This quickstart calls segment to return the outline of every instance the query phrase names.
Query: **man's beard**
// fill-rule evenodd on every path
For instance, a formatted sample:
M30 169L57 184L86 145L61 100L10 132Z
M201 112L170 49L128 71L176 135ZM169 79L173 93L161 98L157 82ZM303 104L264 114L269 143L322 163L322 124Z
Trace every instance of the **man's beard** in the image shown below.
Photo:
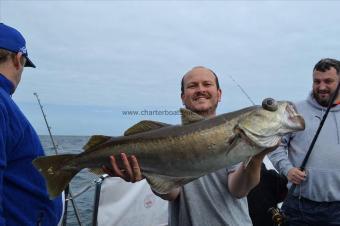
M191 108L185 105L186 108L204 117L212 117L210 116L215 115L218 104L217 102L216 104L215 104L210 108L205 110L191 109L189 109Z
M320 97L320 93L313 91L313 96L315 99L321 106L328 107L329 103L335 92L335 91L333 92L329 92L328 95L329 93L329 97L325 99L321 98Z

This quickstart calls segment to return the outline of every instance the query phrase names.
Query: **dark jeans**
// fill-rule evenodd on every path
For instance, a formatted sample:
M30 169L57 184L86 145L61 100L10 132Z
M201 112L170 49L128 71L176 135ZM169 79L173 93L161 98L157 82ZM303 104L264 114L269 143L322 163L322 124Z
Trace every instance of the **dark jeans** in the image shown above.
M284 203L282 207L282 211L283 211L287 218L285 226L340 226L340 201L332 202L317 202L303 198L293 197L295 196L290 196Z

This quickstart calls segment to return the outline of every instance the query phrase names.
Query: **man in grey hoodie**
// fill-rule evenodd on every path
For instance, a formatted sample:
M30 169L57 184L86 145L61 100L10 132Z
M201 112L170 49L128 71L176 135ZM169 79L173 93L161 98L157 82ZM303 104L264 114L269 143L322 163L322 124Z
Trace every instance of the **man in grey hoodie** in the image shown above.
M315 66L313 70L313 88L312 92L307 99L296 104L297 109L303 116L306 123L306 127L304 131L298 132L284 138L282 145L268 156L277 170L288 178L290 187L293 183L297 185L293 195L287 198L282 207L282 210L287 217L287 225L292 226L315 226L340 225L340 103L340 93L338 93L335 101L323 126L304 171L302 171L298 168L301 164L323 116L340 80L340 64L338 60L326 58L319 61Z

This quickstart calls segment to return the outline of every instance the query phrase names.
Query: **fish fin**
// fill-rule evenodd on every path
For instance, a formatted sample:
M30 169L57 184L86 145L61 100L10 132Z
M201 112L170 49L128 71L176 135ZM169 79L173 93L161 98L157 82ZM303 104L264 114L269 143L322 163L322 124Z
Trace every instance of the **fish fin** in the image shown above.
M172 189L183 186L183 185L188 183L196 179L196 178L189 177L191 178L181 177L182 178L153 174L143 173L143 174L146 178L147 181L153 190L160 194L166 194L173 190Z
M128 129L124 132L124 136L127 136L135 134L152 130L161 128L163 127L170 126L172 125L160 122L147 120L142 120L144 121L139 122Z
M89 150L94 147L111 139L112 137L101 135L93 135L95 136L91 136L91 137L87 143L83 146L83 150L87 151L88 150Z
M250 157L244 161L243 162L244 168L248 168L247 167L249 164L252 158L252 156Z
M181 116L182 124L185 125L196 122L204 120L205 118L198 114L187 109L181 108L180 111L181 112Z
M57 197L67 186L71 180L79 171L79 169L71 169L63 170L62 168L68 164L68 162L75 158L78 155L72 154L66 154L64 155L59 155L39 157L33 160L32 162L36 169L42 174L45 179L46 184L50 199Z
M92 174L93 173L97 175L101 175L106 174L101 168L92 168L89 170Z

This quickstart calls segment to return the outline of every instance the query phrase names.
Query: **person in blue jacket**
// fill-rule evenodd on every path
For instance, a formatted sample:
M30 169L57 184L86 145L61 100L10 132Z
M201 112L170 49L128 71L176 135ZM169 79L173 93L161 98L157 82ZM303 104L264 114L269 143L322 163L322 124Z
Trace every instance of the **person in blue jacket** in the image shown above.
M12 95L19 84L24 67L36 67L28 57L25 40L21 33L15 29L0 22L0 225L37 225L50 226L57 225L62 215L62 201L60 197L50 201L44 179L32 164L32 160L39 156L43 156L44 152L38 136L33 127L12 99Z

